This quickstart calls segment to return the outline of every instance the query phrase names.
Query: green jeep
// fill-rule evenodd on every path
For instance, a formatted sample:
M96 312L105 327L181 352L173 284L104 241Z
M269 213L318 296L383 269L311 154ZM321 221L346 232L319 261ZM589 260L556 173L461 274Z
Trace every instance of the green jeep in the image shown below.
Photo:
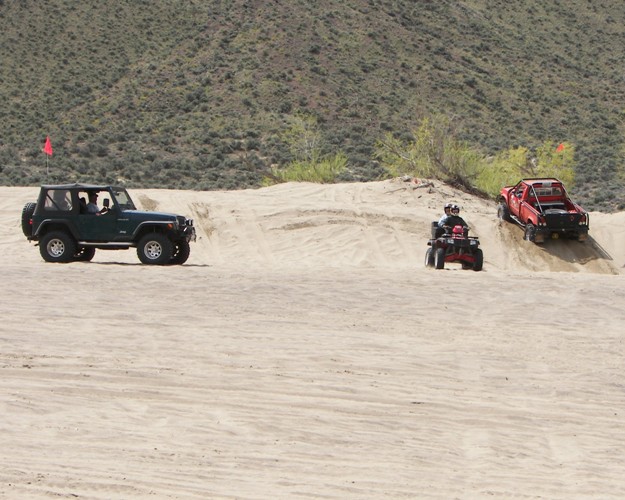
M25 205L22 212L22 229L29 241L37 242L43 259L48 262L90 261L94 257L96 249L115 250L136 247L141 263L161 265L186 263L190 253L190 241L195 241L196 235L192 220L175 214L137 210L125 188L104 185L68 184L67 185L42 185L37 203L30 202ZM102 200L103 208L97 206L98 199Z

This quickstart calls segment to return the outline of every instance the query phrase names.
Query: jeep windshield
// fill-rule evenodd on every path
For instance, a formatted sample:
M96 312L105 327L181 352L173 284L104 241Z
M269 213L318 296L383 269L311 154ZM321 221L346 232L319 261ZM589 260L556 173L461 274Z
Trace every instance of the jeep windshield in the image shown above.
M111 188L112 194L117 204L121 210L137 210L132 200L126 190L122 188Z

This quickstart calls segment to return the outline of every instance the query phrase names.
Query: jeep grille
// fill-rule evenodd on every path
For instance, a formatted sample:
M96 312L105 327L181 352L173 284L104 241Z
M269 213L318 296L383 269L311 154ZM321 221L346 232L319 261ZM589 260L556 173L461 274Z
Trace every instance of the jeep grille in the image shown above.
M187 219L183 216L177 216L177 220L180 227L189 226L193 226L193 220L191 219Z

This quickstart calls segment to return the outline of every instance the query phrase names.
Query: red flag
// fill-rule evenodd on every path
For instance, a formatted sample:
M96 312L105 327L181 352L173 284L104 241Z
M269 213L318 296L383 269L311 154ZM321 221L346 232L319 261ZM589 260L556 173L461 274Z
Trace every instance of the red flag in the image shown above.
M47 135L45 145L43 149L43 152L49 156L52 156L53 154L53 149L51 143L50 137L48 136Z
M557 146L556 151L557 153L558 151L558 153L563 151L565 147L564 144L565 143L561 143Z

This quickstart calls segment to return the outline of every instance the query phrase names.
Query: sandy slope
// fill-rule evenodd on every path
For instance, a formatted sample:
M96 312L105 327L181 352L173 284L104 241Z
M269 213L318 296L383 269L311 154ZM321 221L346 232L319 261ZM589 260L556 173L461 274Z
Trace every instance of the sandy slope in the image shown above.
M623 342L625 239L625 214L592 214L590 243L553 241L541 247L522 241L520 228L498 222L494 205L443 186L421 187L399 181L334 185L286 184L265 189L233 192L132 191L135 201L147 208L179 212L195 218L199 236L186 266L154 267L140 265L134 251L98 252L92 263L46 264L21 234L18 217L24 203L35 199L37 188L0 188L0 210L3 283L0 304L0 409L1 413L0 496L8 498L507 498L622 498L625 494ZM485 257L484 272L463 271L454 264L441 272L423 268L429 226L447 199L459 202L474 234L479 234Z

